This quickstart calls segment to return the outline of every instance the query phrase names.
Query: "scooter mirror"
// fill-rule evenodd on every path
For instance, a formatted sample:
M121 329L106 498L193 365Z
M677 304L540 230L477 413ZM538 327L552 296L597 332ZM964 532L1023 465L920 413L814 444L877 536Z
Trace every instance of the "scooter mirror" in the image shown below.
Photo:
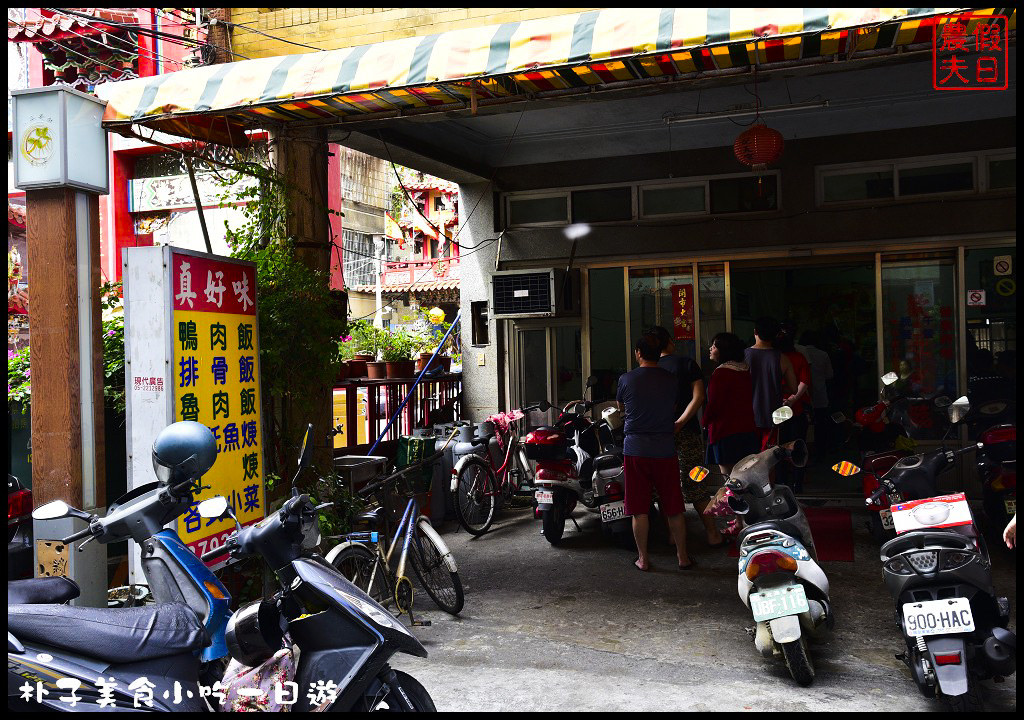
M200 516L209 519L218 519L224 516L228 508L227 500L222 496L216 496L200 503L197 509Z
M947 411L951 422L955 424L959 423L966 417L970 410L970 402L966 396L961 396L949 406Z
M31 513L34 520L50 520L67 516L71 514L72 508L62 501L57 500L46 504L36 509Z
M539 404L539 408L542 412L546 412L552 408L552 405L546 400L542 400Z
M840 462L832 466L832 470L838 474L845 477L856 475L861 471L861 468L848 461L840 461Z
M302 448L299 459L299 468L307 468L311 465L313 445L311 441L313 433L313 425L309 423L304 438Z
M1007 402L999 401L993 401L982 405L978 408L978 412L983 415L991 416L998 415L1005 411L1008 406Z
M596 385L598 380L596 375L592 375L587 378L586 387L590 388Z
M772 415L772 420L775 425L779 425L789 420L793 417L793 411L791 407L787 406L782 406L774 411Z
M700 466L695 466L689 471L689 476L692 481L698 483L704 480L710 472L708 469Z
M889 372L881 377L882 384L887 386L891 385L897 382L900 377L894 372Z
M844 413L840 412L836 412L831 415L831 419L835 424L840 424L846 421L847 419Z
M947 396L940 396L934 399L934 405L939 408L944 408L948 407L952 404L952 400Z

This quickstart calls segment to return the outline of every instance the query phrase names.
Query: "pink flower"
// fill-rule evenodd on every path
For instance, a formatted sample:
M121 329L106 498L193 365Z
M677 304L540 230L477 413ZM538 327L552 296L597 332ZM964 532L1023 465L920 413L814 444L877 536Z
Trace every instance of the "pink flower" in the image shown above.
M29 368L25 370L25 376L28 377L31 375L31 369Z
M345 336L341 336L341 339L343 343L347 343L353 340L352 336L348 335Z
M112 336L115 335L115 331L113 330L111 330L106 333L107 338Z

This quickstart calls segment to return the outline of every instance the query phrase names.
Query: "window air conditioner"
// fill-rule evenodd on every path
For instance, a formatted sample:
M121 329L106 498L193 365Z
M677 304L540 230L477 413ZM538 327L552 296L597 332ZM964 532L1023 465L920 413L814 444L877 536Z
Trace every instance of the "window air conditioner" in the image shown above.
M580 272L575 269L570 272L569 281L565 283L566 271L558 269L539 270L512 270L495 272L491 279L491 315L496 319L537 317L570 316L579 314L580 282Z

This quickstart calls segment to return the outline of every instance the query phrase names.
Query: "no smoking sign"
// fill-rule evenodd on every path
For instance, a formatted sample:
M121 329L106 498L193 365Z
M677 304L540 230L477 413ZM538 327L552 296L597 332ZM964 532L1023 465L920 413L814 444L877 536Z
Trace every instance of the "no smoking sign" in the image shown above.
M1012 255L1004 255L1002 256L996 256L993 260L993 272L995 276L1006 276L1012 274Z
M986 306L986 290L972 290L967 292L967 306Z

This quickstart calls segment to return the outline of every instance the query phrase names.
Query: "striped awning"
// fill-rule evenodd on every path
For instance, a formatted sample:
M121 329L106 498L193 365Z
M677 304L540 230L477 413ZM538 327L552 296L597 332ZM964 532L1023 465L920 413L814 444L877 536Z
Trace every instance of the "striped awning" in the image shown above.
M441 280L421 281L403 284L398 283L384 284L381 287L381 291L385 293L425 292L447 290L456 290L460 288L460 280L456 278ZM376 285L359 285L351 289L361 292L373 293L376 289Z
M473 102L486 105L538 95L578 92L630 83L655 82L750 66L843 59L930 43L936 30L955 17L969 20L968 33L981 21L972 16L1008 14L1010 29L1015 29L1015 9L972 9L644 8L608 9L402 39L344 49L266 58L185 70L155 77L103 84L95 92L108 102L104 121L114 131L136 122L172 134L236 145L245 144L244 129L290 122L333 122L469 108Z

